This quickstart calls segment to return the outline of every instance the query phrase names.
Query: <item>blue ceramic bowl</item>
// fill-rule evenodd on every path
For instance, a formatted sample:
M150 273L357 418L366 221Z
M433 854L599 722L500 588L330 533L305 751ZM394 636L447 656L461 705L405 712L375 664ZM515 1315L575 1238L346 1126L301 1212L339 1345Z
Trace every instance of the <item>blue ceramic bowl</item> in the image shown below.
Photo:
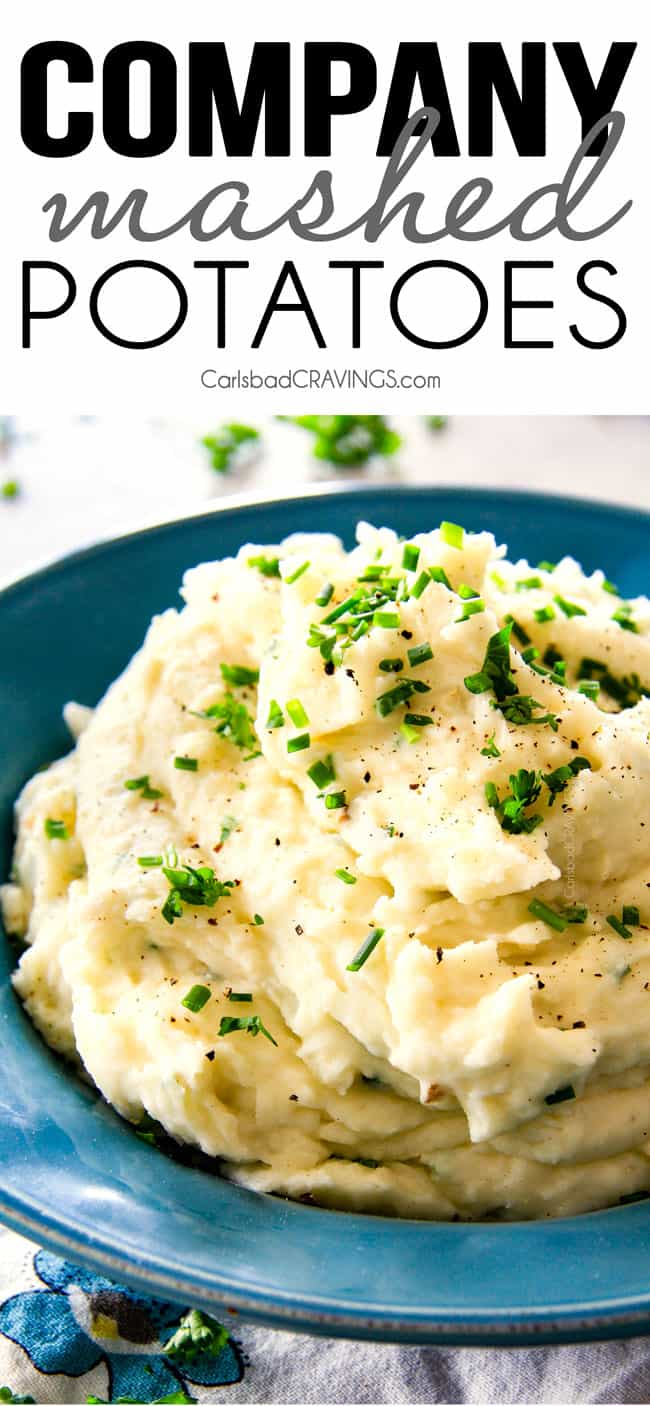
M163 1297L212 1309L224 1304L267 1324L329 1334L409 1342L483 1344L567 1341L650 1332L650 1201L571 1219L517 1224L432 1224L326 1211L248 1192L194 1167L179 1164L145 1143L46 1049L22 1012L8 982L13 956L0 937L0 1216L7 1224L74 1260ZM139 644L152 614L175 602L182 572L189 564L234 552L246 539L272 543L291 530L334 530L350 543L358 517L389 524L407 535L445 519L492 530L517 555L555 559L569 549L588 570L601 565L627 595L648 590L649 515L613 506L520 493L445 488L355 487L309 494L301 499L237 505L119 539L66 558L0 593L0 749L0 870L7 874L11 855L13 799L32 772L69 747L60 712L67 698L94 704Z

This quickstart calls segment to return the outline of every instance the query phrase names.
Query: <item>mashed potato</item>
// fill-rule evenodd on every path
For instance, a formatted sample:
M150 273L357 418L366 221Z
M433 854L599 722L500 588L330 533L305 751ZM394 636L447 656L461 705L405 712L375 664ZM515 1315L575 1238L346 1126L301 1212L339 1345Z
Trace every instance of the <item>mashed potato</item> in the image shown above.
M249 1187L347 1208L429 1218L538 1217L590 1210L650 1189L650 602L622 600L600 571L588 577L570 557L556 566L509 563L491 535L444 525L405 544L391 531L362 524L352 553L329 535L291 537L277 548L246 545L236 558L201 565L185 575L185 608L154 618L142 648L94 712L70 706L74 751L30 781L20 798L14 876L3 892L5 925L27 943L15 977L16 989L47 1043L82 1066L108 1101L133 1123L154 1120L174 1138L219 1159L225 1175Z

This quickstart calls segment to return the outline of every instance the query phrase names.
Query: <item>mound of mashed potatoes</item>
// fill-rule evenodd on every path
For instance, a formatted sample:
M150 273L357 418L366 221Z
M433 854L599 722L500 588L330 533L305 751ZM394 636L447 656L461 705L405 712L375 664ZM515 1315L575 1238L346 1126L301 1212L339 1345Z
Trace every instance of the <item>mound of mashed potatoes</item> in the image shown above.
M599 570L586 577L577 563L510 563L492 535L445 523L404 543L392 530L361 524L351 553L332 535L292 536L276 547L247 544L235 558L198 565L183 580L184 608L155 617L140 651L94 711L69 704L74 751L29 781L18 802L15 871L2 893L5 926L25 943L14 987L47 1043L76 1062L123 1117L218 1158L222 1174L250 1188L348 1209L436 1219L563 1216L637 1198L650 1186L650 601L624 601Z

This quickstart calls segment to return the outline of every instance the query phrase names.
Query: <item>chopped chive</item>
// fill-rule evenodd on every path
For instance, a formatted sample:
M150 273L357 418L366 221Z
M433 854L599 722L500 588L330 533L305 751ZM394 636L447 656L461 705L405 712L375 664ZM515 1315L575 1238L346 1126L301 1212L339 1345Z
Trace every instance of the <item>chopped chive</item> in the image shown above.
M534 660L536 660L539 656L539 651L535 646L531 645L522 650L522 658L526 664L532 665ZM546 673L545 669L543 672Z
M481 755L491 758L499 758L501 753L495 742L495 733L493 732L488 739L486 746L481 749Z
M499 804L499 797L497 788L494 782L489 781L485 783L485 797L488 805L492 808L497 808Z
M326 810L344 809L347 804L345 791L328 792L324 797Z
M578 684L578 692L588 697L591 701L595 701L598 697L600 690L600 683L596 680L581 680Z
M412 713L405 713L404 722L407 726L419 728L425 727L433 724L434 720L432 718L425 715L420 715Z
M373 618L373 625L381 628L392 629L398 629L400 626L400 617L398 612L394 612L382 610L374 611Z
M255 913L253 917L253 923L257 926L264 925L264 919L259 913Z
M431 582L432 576L428 571L422 571L418 576L410 589L410 596L415 599L419 599Z
M287 740L287 753L293 753L298 752L309 748L311 744L310 733L303 733Z
M309 569L310 563L309 561L305 561L290 574L284 578L285 584L293 584Z
M480 599L471 599L464 601L461 614L453 623L461 623L469 619L474 615L485 612L485 603Z
M621 938L628 939L632 938L633 934L621 919L620 919L615 915L609 915L606 920L608 924Z
M568 924L566 919L539 899L533 899L528 906L528 911L536 918L542 921L555 930L559 932L564 932Z
M196 1013L200 1012L211 998L211 991L207 986L200 984L196 984L190 988L182 1000L181 1004L191 1012Z
M622 920L624 925L635 926L640 926L640 909L635 905L624 905L622 911Z
M420 548L412 544L408 543L403 547L402 564L403 568L409 571L415 571L418 565L420 554Z
M475 599L479 597L479 593L467 584L461 583L458 587L457 594L464 600Z
M464 530L462 526L446 521L440 523L439 529L441 540L448 545L458 549L462 548L464 541Z
M341 868L334 871L337 878L347 885L355 885L358 879L346 869Z
M567 600L557 593L554 597L555 603L559 606L563 613L567 618L571 618L575 616L585 616L587 613L583 607Z
M177 769L192 772L197 772L199 768L199 763L198 759L186 756L176 756L174 759L174 767Z
M315 598L315 604L324 607L329 603L334 593L334 585L331 583L325 583Z
M413 744L420 740L421 734L418 728L412 726L405 721L400 724L399 732L409 744Z
M539 623L544 623L552 621L556 618L556 613L554 610L552 605L548 604L534 610L534 614L535 620Z
M385 929L381 927L374 927L370 932L362 945L345 969L351 972L358 972L370 956L381 939L384 935Z
M586 906L581 904L576 904L563 909L563 915L569 924L581 924L585 923L588 917L588 910Z
M234 817L230 815L226 815L223 819L219 838L219 847L223 846L232 833L234 833L238 825L238 820Z
M64 821L57 819L47 818L44 823L44 833L48 839L58 839L65 840L69 839L69 831Z
M259 669L251 669L241 665L233 665L225 663L220 663L220 669L223 680L230 685L241 687L258 683L259 679Z
M611 581L605 578L602 583L602 589L608 593L615 596L620 596L620 592L616 585Z
M568 1085L562 1087L545 1097L545 1103L549 1106L571 1100L575 1099L576 1095L572 1085Z
M434 658L430 643L427 641L412 647L407 650L408 659L411 667L417 667Z
M330 753L325 759L315 761L307 770L307 774L317 788L321 790L336 779L336 774L333 759Z
M612 620L619 624L622 629L639 634L639 628L637 624L631 617L631 606L623 605L612 614Z
M144 856L139 856L137 860L138 864L143 868L160 867L163 863L163 859L162 855L146 855Z
M265 725L267 729L271 730L279 728L284 726L284 718L282 710L276 700L270 700L268 717Z
M453 589L446 572L442 566L431 566L429 569L429 574L432 580L438 584L442 584L451 591Z
M555 564L547 560L540 560L537 564L539 570L543 570L547 572L553 572L555 569Z
M261 554L256 556L248 558L247 565L251 568L256 568L264 577L280 577L279 557L271 557Z
M380 717L386 717L399 706L408 702L414 692L430 692L429 686L418 680L404 678L390 689L379 695L375 701L375 709Z
M230 991L228 994L228 1000L233 1002L244 1003L251 1003L253 999L252 993L244 992L238 992Z
M141 799L161 799L164 793L160 790L150 787L150 780L148 774L141 777L128 779L124 783L124 788L131 791L139 790L141 794Z
M218 1035L223 1038L236 1031L244 1031L254 1037L261 1033L277 1048L277 1042L264 1025L260 1016L254 1015L243 1017L221 1017Z
M382 672L391 673L397 673L402 671L404 667L403 661L397 657L391 657L380 660L378 667Z
M292 722L298 727L304 727L308 725L309 719L303 706L298 699L291 699L286 704L286 710Z
M543 582L539 576L532 576L527 578L521 578L515 582L515 590L518 592L543 588Z
M346 598L323 618L322 623L326 625L332 624L336 621L348 611L352 605L357 603L361 597L361 591L355 591L352 595Z
M531 644L531 639L522 625L510 614L505 616L506 624L510 625L513 635L522 645L527 646Z
M20 487L19 482L15 479L4 480L0 488L0 495L3 499L10 500L17 498L20 493Z

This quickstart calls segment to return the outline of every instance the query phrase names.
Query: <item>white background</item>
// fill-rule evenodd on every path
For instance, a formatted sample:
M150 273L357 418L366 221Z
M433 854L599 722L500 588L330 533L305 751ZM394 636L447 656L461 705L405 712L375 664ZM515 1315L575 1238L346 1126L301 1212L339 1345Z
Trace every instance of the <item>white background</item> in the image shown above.
M18 479L22 493L14 501L0 499L0 579L21 575L52 556L131 528L227 502L236 494L300 494L303 486L329 480L443 483L521 487L622 501L650 510L650 420L609 417L468 417L452 418L445 429L434 433L418 418L396 418L395 426L403 436L403 446L393 459L375 461L369 469L342 474L310 457L312 437L300 429L260 418L263 453L247 467L239 467L226 477L215 474L198 439L212 427L209 419L129 418L123 415L81 421L65 416L37 416L34 412L14 423L15 438L0 458L0 483L10 477Z
M0 78L0 129L5 144L0 346L1 408L13 413L39 407L83 411L115 408L220 415L267 411L639 412L647 407L648 219L646 98L649 79L646 5L630 0L606 8L582 0L531 7L514 0L434 6L421 0L406 6L332 0L320 8L291 0L223 6L198 0L164 8L150 0L99 7L78 0L30 1L5 13ZM466 144L468 40L503 41L516 74L523 40L548 41L548 158L519 159L502 117L495 116L496 152L494 158L420 159L404 189L427 185L427 224L437 225L453 192L467 179L487 173L496 187L484 217L496 218L542 182L560 179L581 137L577 111L550 45L560 39L581 40L592 71L600 73L611 40L635 40L639 43L620 96L628 122L621 145L577 222L597 223L632 196L634 208L613 232L584 244L569 243L556 235L522 246L503 234L480 244L408 245L395 223L378 245L368 246L357 236L334 244L310 246L283 232L244 247L230 236L197 247L184 231L161 243L137 246L121 231L98 243L81 230L62 244L50 246L42 205L57 189L67 193L72 209L101 186L118 202L136 185L151 189L151 223L168 223L219 180L239 178L251 185L254 222L263 223L305 190L319 166L333 167L339 225L361 212L373 199L386 161L373 157L397 43L415 39L438 41L462 151ZM89 48L99 73L104 53L115 43L148 37L175 49L180 76L178 141L168 154L147 161L127 160L108 152L98 134L87 152L67 160L39 159L21 146L18 131L18 71L21 54L35 41L67 37ZM293 47L294 150L291 159L187 158L185 55L188 40L227 40L236 81L243 83L252 40L291 39ZM398 274L409 265L430 257L454 258L476 270L491 297L488 322L472 343L446 352L424 351L404 341L390 324L387 293ZM149 257L171 266L187 284L191 313L175 340L153 351L126 351L104 341L89 320L88 295L92 283L108 266L128 257ZM350 39L373 48L379 67L379 94L369 112L335 120L333 158L307 161L301 153L302 95L301 51L305 39ZM202 390L199 379L203 367L277 372L287 366L382 366L441 375L441 391L260 392L250 395ZM53 258L72 268L78 284L77 302L65 318L35 324L32 350L20 351L19 271L22 259ZM581 262L603 257L619 268L617 279L598 278L626 308L630 324L624 340L612 351L585 351L567 333L573 319L593 335L612 324L612 314L578 294L574 277ZM518 335L553 336L554 351L503 350L503 263L506 258L554 259L554 270L520 276L519 295L554 299L553 311L516 313ZM284 259L294 257L329 344L319 352L302 316L277 314L261 350L251 353L249 343ZM152 274L133 275L102 307L123 334L160 331L173 305ZM252 268L232 275L231 348L217 354L212 274L191 270L194 258L249 258ZM384 258L387 270L368 275L361 352L350 352L348 274L326 270L329 258ZM403 306L425 328L448 335L460 313L457 283L417 295ZM100 82L96 81L93 106L101 119ZM59 286L42 292L56 302Z

